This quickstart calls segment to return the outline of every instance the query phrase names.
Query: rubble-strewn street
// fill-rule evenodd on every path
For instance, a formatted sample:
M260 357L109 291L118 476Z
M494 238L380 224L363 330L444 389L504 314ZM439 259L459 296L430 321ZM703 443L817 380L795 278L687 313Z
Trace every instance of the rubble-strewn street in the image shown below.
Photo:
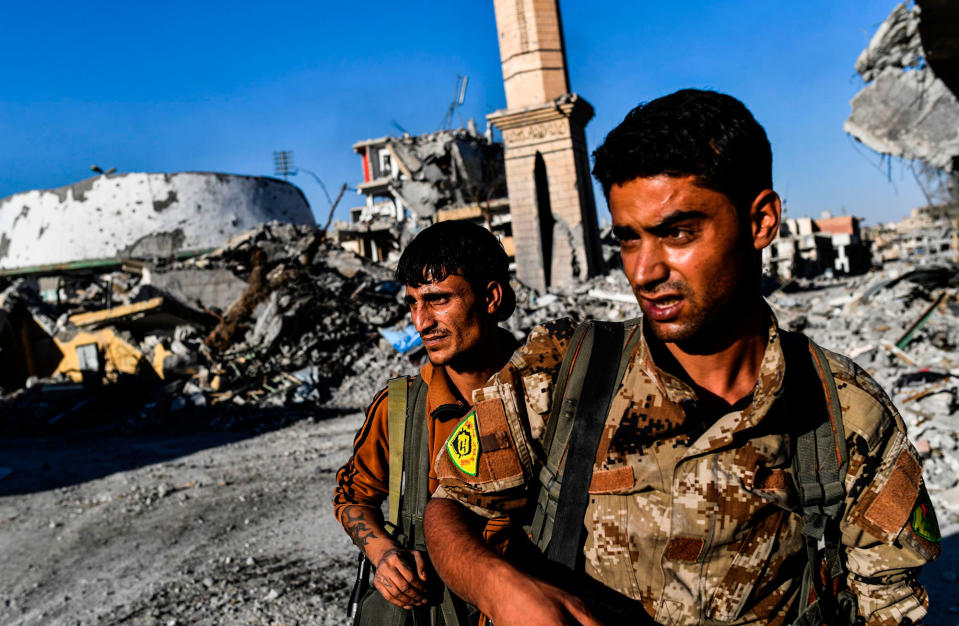
M330 504L335 472L348 456L362 408L391 375L416 371L416 364L374 333L404 320L388 270L346 252L328 249L308 263L311 246L323 245L311 230L289 232L267 226L217 252L176 266L234 271L246 278L236 302L247 303L245 315L237 315L232 347L215 351L204 338L223 336L179 319L164 336L121 325L115 329L152 364L149 347L168 346L159 371L152 367L86 388L63 374L7 395L0 469L0 541L6 561L0 579L0 622L16 624L270 624L345 623L344 606L353 579L355 550L332 517ZM922 574L932 596L932 624L959 623L959 561L951 550L959 525L959 464L956 460L959 321L956 267L948 265L914 267L901 261L858 277L798 279L777 287L768 297L783 327L803 330L827 347L851 356L883 385L901 411L910 435L924 459L927 481L946 533L944 556ZM518 307L508 326L520 337L537 323L560 316L626 319L638 311L622 272L541 294L517 285ZM67 316L51 322L52 306L28 299L30 318L59 338ZM136 288L171 301L178 298L142 278ZM17 312L13 300L31 296L22 284L5 295L6 311ZM66 412L47 396L89 397ZM72 295L74 308L83 308L102 294ZM254 247L262 251L261 270L246 265ZM182 291L177 294L183 307L196 306ZM238 305L219 315L227 321Z
M920 573L931 603L926 626L959 626L959 4L945 0L899 0L890 8L871 3L727 3L717 7L617 2L602 10L565 0L494 0L413 12L396 3L365 3L360 10L306 2L287 12L256 4L158 12L150 2L98 13L79 3L19 3L7 12L1 116L6 151L0 191L0 626L344 625L359 553L332 514L336 472L359 446L337 496L351 534L382 563L363 488L391 473L410 511L409 476L369 450L413 451L420 428L395 428L404 405L393 391L361 433L366 407L391 378L416 374L427 358L410 306L437 362L426 402L410 403L406 416L420 427L429 406L428 455L438 460L449 425L448 461L480 482L510 464L564 444L562 498L544 507L574 524L543 536L572 549L582 511L566 496L590 468L592 440L609 456L589 489L612 514L586 529L596 576L665 620L697 622L793 610L810 590L828 622L839 612L913 624L925 599L911 578L939 539L928 509L931 497L942 533L942 556ZM535 326L561 317L622 321L640 314L623 262L651 318L681 334L647 350L658 367L683 369L702 393L654 395L653 384L671 385L631 366L628 383L604 406L605 343L591 338L570 353L577 368L553 381L532 356L504 416L465 406L510 354L495 324L512 296L491 286L513 280L516 310L502 325L522 343ZM765 307L758 296L759 267L763 294L779 324L853 360L880 384L901 415L902 429L882 432L871 382L837 377L858 456L823 454L830 422L792 424L819 405L791 402L816 384L813 372L774 377L762 357ZM491 231L506 257L445 234L419 240L407 266L435 284L439 267L466 277L409 294L393 277L401 254L420 232L457 219ZM812 539L834 537L839 516L846 542L877 542L867 552L824 550L823 570L861 576L851 595L822 593ZM534 416L551 383L576 428L541 429ZM875 479L845 494L854 507L839 507L845 469ZM530 412L527 452L515 422ZM667 522L634 524L636 508ZM904 429L925 467L921 473L900 432ZM467 403L449 404L446 381ZM801 522L809 554L796 553ZM452 97L437 85L456 75ZM772 399L767 381L788 381ZM829 418L838 397L826 383Z

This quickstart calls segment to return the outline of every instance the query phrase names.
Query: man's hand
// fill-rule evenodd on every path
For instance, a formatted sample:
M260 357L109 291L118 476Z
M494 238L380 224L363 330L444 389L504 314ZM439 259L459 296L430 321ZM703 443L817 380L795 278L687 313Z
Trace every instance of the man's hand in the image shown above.
M374 585L384 598L393 604L404 609L408 609L424 605L428 598L428 587L426 562L423 554L418 551L412 551L397 547L384 553L377 565L374 577Z

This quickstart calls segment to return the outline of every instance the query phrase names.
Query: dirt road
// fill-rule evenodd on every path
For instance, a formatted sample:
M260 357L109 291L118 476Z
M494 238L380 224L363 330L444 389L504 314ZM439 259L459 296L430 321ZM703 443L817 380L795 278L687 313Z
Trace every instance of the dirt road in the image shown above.
M138 436L75 434L46 439L0 439L0 465L14 470L0 481L0 625L72 624L94 625L345 624L345 606L355 569L355 550L332 517L330 508L335 472L347 456L361 416L357 414L313 423L303 422L253 437L227 433ZM933 612L926 625L959 625L959 596L955 583L959 566L954 534L944 541L944 558L926 569L922 578L930 590Z
M134 437L73 435L49 439L8 439L0 441L0 464L14 471L0 482L0 550L4 561L0 577L0 624L344 624L345 606L354 571L355 549L332 517L330 508L335 472L346 458L362 416L355 415L316 423L305 422L247 439L233 433L215 433Z

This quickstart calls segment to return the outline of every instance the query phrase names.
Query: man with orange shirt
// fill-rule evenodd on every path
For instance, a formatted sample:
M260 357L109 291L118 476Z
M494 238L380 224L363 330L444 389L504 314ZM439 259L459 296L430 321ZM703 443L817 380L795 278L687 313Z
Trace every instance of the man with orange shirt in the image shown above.
M508 257L496 237L486 229L466 221L446 221L432 225L416 236L402 254L395 275L398 282L406 285L405 299L430 360L419 373L427 388L425 414L413 418L427 420L430 494L438 485L431 463L452 433L464 421L470 409L473 391L486 385L489 378L504 366L517 345L515 338L497 323L510 317L515 307L515 295L509 284ZM353 457L338 471L334 501L335 515L351 538L375 567L374 585L387 601L405 609L424 606L442 584L429 565L426 553L405 548L387 531L380 507L389 492L388 388L377 393L355 440ZM485 537L493 546L505 542L505 518L487 523Z

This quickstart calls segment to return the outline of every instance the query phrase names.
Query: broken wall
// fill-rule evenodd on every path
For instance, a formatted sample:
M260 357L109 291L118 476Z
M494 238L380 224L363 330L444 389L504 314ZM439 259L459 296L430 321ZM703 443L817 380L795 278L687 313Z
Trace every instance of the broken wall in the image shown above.
M851 101L852 111L843 128L848 133L877 152L911 160L919 160L937 169L954 172L959 168L959 101L954 94L926 63L920 28L922 13L919 5L910 6L905 2L896 6L874 35L869 44L856 61L856 70L867 84Z

